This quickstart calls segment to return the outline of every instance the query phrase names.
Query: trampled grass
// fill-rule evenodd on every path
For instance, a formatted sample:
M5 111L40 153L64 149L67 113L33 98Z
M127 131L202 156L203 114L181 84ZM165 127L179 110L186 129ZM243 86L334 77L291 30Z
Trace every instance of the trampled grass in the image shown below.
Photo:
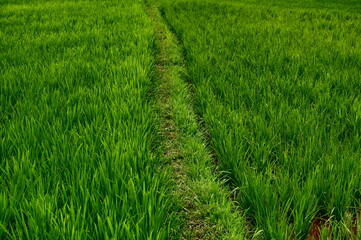
M167 239L172 225L172 216L169 212L173 204L168 176L161 167L158 156L152 148L156 138L156 123L152 103L147 96L151 86L151 74L154 62L153 49L153 28L142 1L30 1L21 3L14 1L0 6L0 195L0 239Z
M239 202L253 225L265 239L306 239L315 218L327 219L321 238L351 239L360 227L359 215L361 195L361 152L360 148L361 132L361 25L360 2L354 1L163 1L163 14L183 42L186 55L190 81L193 82L197 109L210 133L210 140L222 167L239 191Z
M158 97L158 109L163 127L161 129L163 137L162 146L164 158L171 164L176 185L174 193L179 202L181 209L179 216L182 221L174 239L201 239L216 240L220 239L235 240L241 240L246 239L247 225L244 217L238 209L235 202L230 199L231 194L224 181L220 181L221 174L215 173L217 166L212 163L212 155L207 147L205 134L200 127L199 121L194 111L193 98L190 92L190 84L185 81L187 73L181 45L174 34L170 30L161 15L156 5L149 4L149 14L154 22L156 37L157 66L156 77L157 88L155 93Z

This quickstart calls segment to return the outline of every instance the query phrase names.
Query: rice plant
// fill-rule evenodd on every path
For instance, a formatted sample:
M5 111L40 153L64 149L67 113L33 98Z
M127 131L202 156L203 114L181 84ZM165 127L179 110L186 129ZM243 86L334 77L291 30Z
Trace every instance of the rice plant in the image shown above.
M154 59L153 44L153 28L142 1L6 1L0 5L0 203L0 239L167 239L173 224L171 183L157 153L153 149L157 138L156 119L148 93L151 89Z
M315 221L322 218L325 223L321 226L323 237L333 236L333 239L351 239L360 236L359 216L361 195L361 153L360 149L361 131L361 94L361 25L360 2L335 0L321 1L211 1L162 1L162 13L183 43L189 71L189 79L193 84L197 110L209 132L209 139L225 174L231 181L230 185L239 189L238 200L241 207L245 210L254 229L266 239L304 239L312 237L309 233Z

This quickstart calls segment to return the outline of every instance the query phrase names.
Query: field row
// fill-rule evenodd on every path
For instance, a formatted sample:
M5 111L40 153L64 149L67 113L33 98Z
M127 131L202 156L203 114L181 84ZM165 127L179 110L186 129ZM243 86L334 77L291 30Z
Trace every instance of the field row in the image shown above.
M361 6L355 1L353 7L333 0L315 4L298 1L291 1L289 5L284 1L272 1L264 6L254 1L243 2L239 1L226 2L208 1L166 1L163 5L164 16L184 43L190 79L194 86L197 109L209 132L211 142L221 166L231 180L233 186L239 188L238 201L256 231L260 230L264 239L306 239L314 222L329 222L319 234L324 239L351 239L360 223L359 212L361 205L361 147L361 80L361 17L360 12L353 11Z
M157 125L152 103L147 96L152 85L151 76L153 70L154 54L152 47L154 39L153 28L142 1L123 2L115 1L52 1L23 4L8 4L0 7L0 104L1 108L0 131L0 239L167 239L172 217L169 213L173 203L168 176L159 166L160 157L153 150L157 134Z

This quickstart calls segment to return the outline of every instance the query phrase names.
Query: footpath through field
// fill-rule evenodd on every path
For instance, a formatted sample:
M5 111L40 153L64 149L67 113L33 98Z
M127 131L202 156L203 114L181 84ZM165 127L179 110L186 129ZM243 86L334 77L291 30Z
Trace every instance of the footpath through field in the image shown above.
M180 44L175 35L171 32L157 7L149 4L148 12L154 24L156 38L155 42L156 54L156 96L161 127L161 133L164 139L161 147L165 160L172 166L176 188L175 193L180 202L182 208L180 216L184 221L183 226L177 238L188 239L245 239L246 232L245 221L231 199L231 194L215 174L216 170L212 163L211 153L207 149L205 141L205 135L200 129L197 117L192 106L193 101L189 85L184 80L186 72Z

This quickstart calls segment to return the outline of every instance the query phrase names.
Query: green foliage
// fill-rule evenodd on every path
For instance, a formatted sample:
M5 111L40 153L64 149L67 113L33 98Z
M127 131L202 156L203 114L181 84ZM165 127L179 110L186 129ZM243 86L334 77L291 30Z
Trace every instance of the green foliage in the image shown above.
M52 1L40 3L30 1L23 4L3 4L0 9L0 206L0 238L19 239L167 239L173 223L171 211L173 204L168 176L159 163L159 158L151 149L156 138L156 125L153 107L147 96L150 86L154 60L153 51L153 27L141 1Z
M239 240L246 239L247 232L245 219L236 206L235 202L230 200L231 194L225 184L219 180L220 175L214 172L216 168L212 163L212 156L206 145L206 139L194 111L193 98L190 91L191 85L185 81L187 74L181 45L174 34L170 30L156 7L152 6L148 9L155 23L157 36L155 43L157 52L157 65L162 67L157 72L158 85L157 89L160 115L167 134L163 134L168 141L163 142L166 155L173 163L177 185L175 193L184 211L180 214L184 219L182 228L176 230L179 234L176 239L232 239Z
M262 230L265 239L306 239L314 217L326 216L332 219L331 228L336 240L350 237L350 231L337 230L344 226L352 226L345 223L348 215L356 216L356 212L360 210L361 169L360 158L361 122L360 118L361 66L361 14L355 10L360 8L359 2L327 1L272 1L263 6L264 1L162 1L162 10L165 17L184 44L190 80L194 86L197 110L209 131L210 140L222 167L235 186L240 189L239 199L240 205L247 213L255 227Z
M209 238L237 239L247 235L242 215L236 212L223 183L218 180L210 161L211 152L205 146L193 109L193 99L188 90L194 94L196 111L209 134L209 141L225 178L238 194L236 199L252 225L254 238L275 239L306 239L314 219L327 220L320 232L321 239L351 239L359 229L361 201L361 96L361 2L357 0L174 0L121 1L3 0L0 6L0 239L169 239L179 229L174 212L180 193L173 194L173 185L156 145L160 143L157 114L148 94L154 91L154 27L145 10L145 2L159 2L162 13L184 48L180 49L174 36L169 32L164 43L168 44L167 61L172 121L176 124L179 134L176 144L183 157L189 184L186 196L198 196L192 203L209 226ZM191 86L183 82L187 77ZM182 50L187 58L183 62Z

